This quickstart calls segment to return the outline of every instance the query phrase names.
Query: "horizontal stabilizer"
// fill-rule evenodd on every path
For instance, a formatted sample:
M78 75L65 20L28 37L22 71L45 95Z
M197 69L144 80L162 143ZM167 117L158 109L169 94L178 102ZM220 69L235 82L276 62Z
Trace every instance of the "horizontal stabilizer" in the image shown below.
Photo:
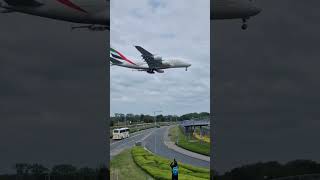
M111 64L113 65L122 64L122 62L118 60L111 57L109 57L110 59Z

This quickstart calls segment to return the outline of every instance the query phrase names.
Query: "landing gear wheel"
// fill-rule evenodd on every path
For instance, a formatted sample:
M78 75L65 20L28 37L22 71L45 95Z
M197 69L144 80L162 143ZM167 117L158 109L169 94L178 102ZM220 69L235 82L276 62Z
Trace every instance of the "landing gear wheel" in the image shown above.
M247 21L248 18L244 18L243 17L242 22L243 23L241 27L243 30L246 30L248 27L247 23L246 25Z
M248 27L248 25L246 24L244 24L241 26L242 30L246 30Z

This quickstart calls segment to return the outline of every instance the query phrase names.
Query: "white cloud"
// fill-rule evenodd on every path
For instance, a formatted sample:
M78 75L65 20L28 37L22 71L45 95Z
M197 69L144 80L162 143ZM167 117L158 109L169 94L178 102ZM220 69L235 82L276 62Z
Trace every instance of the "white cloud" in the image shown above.
M181 114L191 112L209 111L210 107L210 37L209 0L189 1L191 0L177 0L173 1L169 0L124 0L120 1L111 1L111 29L110 33L111 45L123 53L129 58L135 61L142 61L140 54L133 46L138 44L153 53L165 57L179 57L192 64L187 72L183 69L168 69L162 74L148 74L144 72L139 72L124 68L111 66L111 114L118 112L125 113L145 113L152 114L152 111L158 110L162 110L164 114Z

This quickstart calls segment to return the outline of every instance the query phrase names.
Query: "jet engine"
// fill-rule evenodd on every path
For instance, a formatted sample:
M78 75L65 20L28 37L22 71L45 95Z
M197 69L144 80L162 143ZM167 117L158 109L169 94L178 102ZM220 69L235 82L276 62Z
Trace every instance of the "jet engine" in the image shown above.
M158 73L164 73L164 70L158 69L154 70Z
M158 61L162 61L162 57L160 56L154 56L154 60Z

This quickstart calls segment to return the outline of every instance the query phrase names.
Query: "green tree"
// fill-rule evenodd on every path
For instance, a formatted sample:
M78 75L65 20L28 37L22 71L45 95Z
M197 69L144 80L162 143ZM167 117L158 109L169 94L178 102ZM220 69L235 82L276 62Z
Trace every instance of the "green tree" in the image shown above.
M55 176L56 177L75 177L77 173L77 168L71 165L65 164L61 164L63 165L57 165L53 167L51 171L51 175Z
M15 166L16 172L18 176L28 175L29 174L30 166L29 164L25 163L19 163L15 164Z
M144 114L141 114L140 117L140 122L144 122Z
M96 177L97 175L95 170L91 168L87 167L83 167L85 168L80 168L78 171L78 176L82 179L96 179Z
M40 164L32 164L31 166L30 164L30 169L31 175L35 176L37 177L42 176L46 174L48 174L49 170L49 169Z

